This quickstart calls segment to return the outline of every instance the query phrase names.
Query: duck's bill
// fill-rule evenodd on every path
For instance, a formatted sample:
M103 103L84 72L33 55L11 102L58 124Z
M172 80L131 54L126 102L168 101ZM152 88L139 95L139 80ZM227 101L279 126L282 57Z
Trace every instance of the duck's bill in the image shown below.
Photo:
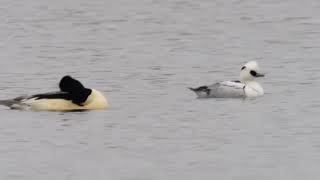
M257 73L256 77L264 77L266 75L264 74Z

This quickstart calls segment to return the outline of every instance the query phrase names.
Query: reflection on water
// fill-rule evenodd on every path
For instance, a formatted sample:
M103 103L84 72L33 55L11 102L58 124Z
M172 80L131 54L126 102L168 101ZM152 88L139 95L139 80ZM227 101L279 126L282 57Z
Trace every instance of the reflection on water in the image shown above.
M0 179L173 179L263 179L314 179L318 177L320 137L319 123L318 119L320 102L318 97L320 72L319 49L319 3L315 0L305 2L296 0L290 1L215 1L205 0L159 1L155 0L133 1L124 0L116 1L32 1L27 3L18 1L1 1L0 59L0 100L21 95L56 90L59 79L64 75L69 74L81 80L86 86L102 90L107 96L111 107L105 111L65 112L34 112L16 111L1 107L0 136ZM267 77L261 81L267 94L259 99L197 99L187 87L211 83L221 80L237 78L242 64L249 60L258 60Z

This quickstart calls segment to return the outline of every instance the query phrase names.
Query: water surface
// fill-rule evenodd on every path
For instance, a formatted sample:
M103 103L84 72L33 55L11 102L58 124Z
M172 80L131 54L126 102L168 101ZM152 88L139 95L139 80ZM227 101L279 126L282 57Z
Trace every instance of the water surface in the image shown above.
M76 180L99 179L118 180L192 180L196 179L207 180L217 179L270 180L316 179L319 175L320 155L320 123L319 119L320 63L320 2L316 0L303 1L295 0L270 1L264 0L215 0L132 0L90 0L51 1L47 0L14 1L0 0L0 10L0 48L0 100L21 95L56 90L58 82L63 75L69 74L81 80L86 86L98 89L106 94L111 106L105 111L74 112L70 113L13 111L0 106L0 179L13 180L40 180L45 179ZM265 96L257 99L213 99L199 100L187 87L213 83L220 80L237 79L242 64L249 60L258 60L267 77L261 80L266 92Z

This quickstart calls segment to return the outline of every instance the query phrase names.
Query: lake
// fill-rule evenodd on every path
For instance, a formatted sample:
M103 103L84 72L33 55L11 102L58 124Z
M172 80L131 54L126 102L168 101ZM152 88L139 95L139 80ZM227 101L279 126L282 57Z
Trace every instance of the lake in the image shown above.
M231 180L284 180L317 179L320 175L319 169L320 163L320 98L316 93L320 92L320 1L314 0L303 1L297 0L198 0L77 0L57 1L42 0L18 1L0 0L0 48L0 100L27 94L55 91L61 77L68 74L80 80L85 86L101 90L107 97L111 107L107 110L78 112L39 112L11 110L0 106L0 179L11 180L41 180L45 179L74 180L195 180ZM225 80L237 80L242 64L250 60L257 60L266 77L260 80L265 90L265 96L255 99L198 99L188 88Z

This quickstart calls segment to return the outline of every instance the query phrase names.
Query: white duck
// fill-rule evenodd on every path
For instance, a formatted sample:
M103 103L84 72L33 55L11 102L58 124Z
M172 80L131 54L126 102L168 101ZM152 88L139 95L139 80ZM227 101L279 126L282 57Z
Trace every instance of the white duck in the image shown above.
M265 93L262 87L256 80L256 78L260 77L264 77L264 74L260 73L259 64L255 61L250 61L245 64L241 69L240 76L240 81L225 81L216 83L209 86L203 86L196 88L189 88L197 94L199 98L235 98L252 97L256 97L261 96Z

